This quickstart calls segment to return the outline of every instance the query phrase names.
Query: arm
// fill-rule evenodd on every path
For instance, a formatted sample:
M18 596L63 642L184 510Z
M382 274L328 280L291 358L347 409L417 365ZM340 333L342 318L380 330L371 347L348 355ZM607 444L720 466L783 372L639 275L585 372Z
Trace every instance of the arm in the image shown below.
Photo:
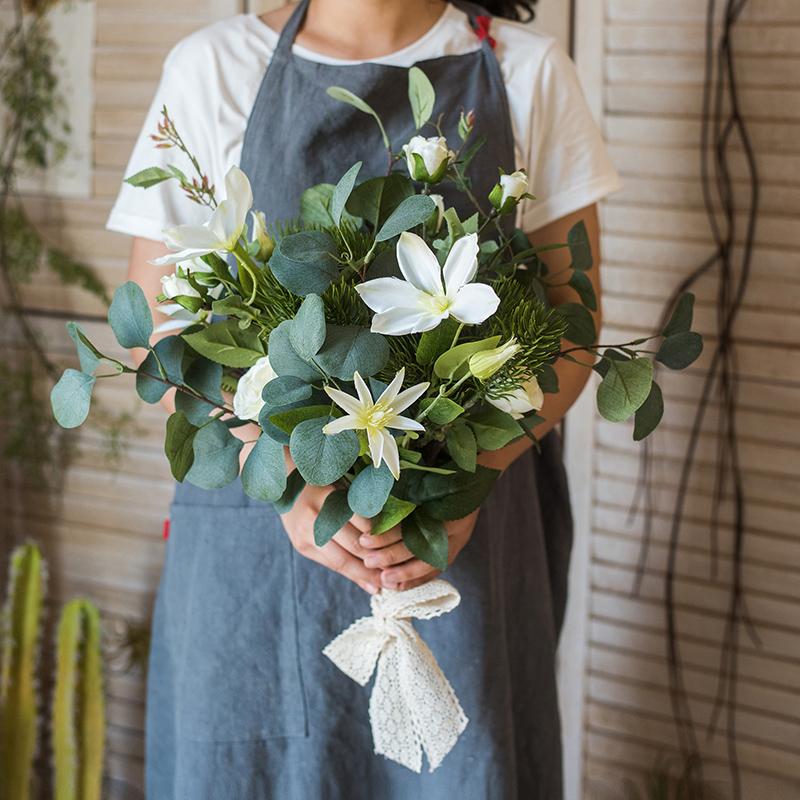
M432 580L439 573L424 562L413 557L402 541L399 528L376 537L362 537L362 545L377 550L365 559L365 565L382 569L381 578L383 586L394 589L409 589ZM569 229L582 219L585 223L594 259L594 266L587 272L598 298L598 310L593 313L596 330L600 330L601 320L599 265L599 228L596 205L592 205L560 219L529 235L532 245L543 245L566 241ZM540 439L561 422L567 412L580 394L590 375L588 368L559 359L555 367L559 382L559 393L545 395L545 403L540 413L545 419L533 432ZM522 437L501 450L482 452L477 460L485 466L504 471L533 445L529 437ZM451 564L470 539L479 515L477 511L464 518L445 524L449 539L449 560ZM563 249L548 252L545 259L551 275L568 268L571 259L568 251ZM560 286L550 290L549 297L553 305L578 300L577 295L570 286Z

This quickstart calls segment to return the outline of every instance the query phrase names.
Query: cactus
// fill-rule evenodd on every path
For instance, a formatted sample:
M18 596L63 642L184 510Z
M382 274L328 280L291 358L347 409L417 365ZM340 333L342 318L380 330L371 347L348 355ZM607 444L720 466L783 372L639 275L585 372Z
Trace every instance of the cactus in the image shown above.
M0 773L3 777L0 791L4 800L27 800L31 795L31 776L38 735L36 669L41 638L40 634L44 579L44 570L39 548L33 544L26 544L16 548L11 555L8 591L4 614L4 629L0 678Z
M100 622L98 609L88 600L76 599L66 604L62 612L58 630L58 664L53 702L52 739L55 771L54 800L100 800L101 796L105 731Z

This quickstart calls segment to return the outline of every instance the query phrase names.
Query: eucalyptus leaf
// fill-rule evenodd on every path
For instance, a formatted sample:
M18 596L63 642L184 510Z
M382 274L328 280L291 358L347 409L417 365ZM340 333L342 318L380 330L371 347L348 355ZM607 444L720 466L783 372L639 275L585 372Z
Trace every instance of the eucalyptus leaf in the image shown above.
M435 202L427 195L414 195L402 201L382 226L376 235L376 241L387 241L410 229L427 221L436 209Z
M170 466L171 472L176 481L183 482L194 461L194 453L193 446L194 438L198 431L198 427L191 423L186 414L179 410L170 415L166 424L166 433L164 447Z
M668 336L663 340L655 359L672 370L681 370L691 365L701 355L703 348L703 339L697 332L685 331Z
M325 341L326 333L326 325L323 301L317 294L309 294L305 298L293 320L288 328L290 342L295 352L303 359L307 361L317 354Z
M537 376L537 381L543 393L558 393L559 387L558 375L554 368L549 364L545 364L541 368Z
M328 543L348 522L353 515L353 511L348 504L348 491L340 489L329 493L326 497L314 523L314 539L317 546L322 547Z
M416 129L420 129L430 120L435 104L435 91L428 77L420 68L412 66L408 74L409 81L408 94Z
M273 503L276 512L281 515L286 513L292 509L297 498L306 486L305 480L296 468L287 476L286 488L280 498Z
M608 369L597 391L597 404L600 414L611 422L621 422L629 419L646 400L650 394L653 375L653 366L649 359L640 357L623 361L611 359L607 361Z
M354 372L358 371L362 377L368 377L377 373L385 366L389 356L389 346L385 337L366 328L350 325L328 325L325 343L317 355L315 361L328 375L348 381L353 381Z
M339 225L341 221L343 211L353 189L359 172L363 162L359 161L350 168L342 177L336 186L331 199L330 208L330 213L335 225Z
M568 233L567 241L571 256L571 267L573 270L584 271L589 270L593 264L593 260L590 242L586 228L585 223L581 220L572 227Z
M447 533L441 522L428 516L421 509L416 509L414 513L402 520L402 532L403 542L413 555L438 570L443 571L448 567L449 543Z
M79 325L75 322L68 322L66 326L68 334L76 346L76 349L79 360L81 371L88 375L92 375L104 357L85 336Z
M350 105L362 112L368 114L374 118L380 130L384 145L387 149L391 149L391 144L381 120L377 112L362 99L345 88L335 86L327 88L327 94L331 97L336 100Z
M183 339L193 350L212 361L229 367L248 368L265 355L264 348L256 330L242 331L234 318L214 323L196 332L183 335Z
M597 299L593 284L585 272L574 270L571 275L568 283L577 293L585 307L592 311L597 311Z
M156 404L170 388L169 382L178 385L182 385L184 380L182 364L185 351L183 343L178 336L169 336L157 342L137 369L136 382L136 389L141 399L150 404Z
M281 498L286 488L287 482L286 468L283 445L262 434L257 440L244 465L241 476L242 487L246 495L257 500L268 502L275 502Z
M332 184L326 183L321 183L304 190L301 196L300 205L300 211L303 224L307 226L332 227L336 225L330 211L330 206L334 191L336 187Z
M108 313L108 321L120 345L127 349L138 347L147 348L153 331L152 315L142 289L132 281L128 281L116 289Z
M473 412L467 421L475 435L479 449L493 451L501 448L524 434L522 427L508 414L488 404L477 411Z
M313 386L294 376L278 376L267 383L262 390L262 398L270 407L283 406L306 400L312 396Z
M675 334L682 333L690 331L693 319L693 314L695 298L694 294L688 292L681 295L674 309L670 319L663 331L663 337L669 337Z
M216 411L224 402L221 391L222 371L222 365L202 358L193 361L186 370L184 383L213 402L207 402L192 396L184 392L177 392L175 398L176 409L184 411L189 421L196 425L201 425L207 420L208 416Z
M396 172L387 176L372 178L358 185L353 191L346 205L347 210L350 214L367 220L376 231L400 204L403 200L414 195L415 191L412 181L406 176Z
M385 463L377 468L370 464L360 471L350 486L348 492L348 502L353 511L362 516L370 518L378 514L384 506L395 483L394 478Z
M291 342L290 330L292 325L292 320L285 320L272 330L269 337L268 348L270 364L278 375L291 375L308 382L320 379L320 371L299 356L295 350Z
M653 432L660 422L663 416L664 408L663 396L659 386L654 380L651 385L650 393L644 403L636 410L635 415L633 439L636 441L641 441Z
M269 262L269 266L277 280L292 293L301 296L313 293L322 294L339 273L339 266L336 258L337 248L335 242L328 232L311 230L287 235L278 241Z
M295 426L290 437L290 452L296 466L308 483L314 485L326 485L334 483L352 466L359 454L359 445L358 438L354 431L348 430L332 435L325 434L322 429L329 421L329 417L305 420Z
M279 429L289 435L298 424L307 420L316 419L323 417L328 418L330 410L330 405L314 405L310 406L301 406L294 408L268 413L268 420Z
M184 478L190 483L202 489L215 489L225 487L239 476L239 453L244 443L232 435L227 427L220 420L212 420L199 429L194 438L193 444L194 462Z
M68 429L80 426L86 420L90 408L92 391L96 381L95 377L73 369L66 369L51 391L50 399L54 417L60 426Z
M402 499L390 494L383 507L376 516L372 517L371 535L377 535L382 534L398 525L416 508L415 504L407 500Z
M590 346L596 341L596 328L591 314L583 305L575 303L565 303L556 307L555 311L567 321L567 329L563 337L577 345Z
M500 472L496 470L477 465L474 473L466 472L458 472L450 476L426 474L421 484L421 504L426 514L433 518L443 520L454 520L461 519L479 508L489 494Z

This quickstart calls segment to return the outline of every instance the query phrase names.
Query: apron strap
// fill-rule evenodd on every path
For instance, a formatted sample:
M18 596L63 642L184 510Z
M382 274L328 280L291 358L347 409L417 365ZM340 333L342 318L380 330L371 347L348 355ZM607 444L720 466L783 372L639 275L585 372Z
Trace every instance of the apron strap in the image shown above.
M271 61L279 59L283 60L290 56L292 47L295 39L304 20L307 12L310 0L301 0L280 33L279 39Z

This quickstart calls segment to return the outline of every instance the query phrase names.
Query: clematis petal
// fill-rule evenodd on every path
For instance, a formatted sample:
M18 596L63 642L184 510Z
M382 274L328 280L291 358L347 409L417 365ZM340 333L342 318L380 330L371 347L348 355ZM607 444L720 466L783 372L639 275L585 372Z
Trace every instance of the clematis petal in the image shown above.
M370 452L373 462L373 464L376 468L380 466L384 451L384 440L381 429L370 427L367 430L367 434Z
M324 390L333 401L349 414L359 415L364 408L359 400L344 392L325 385Z
M247 176L238 166L234 165L229 170L225 178L226 200L230 201L234 208L233 221L237 239L245 224L248 213L253 204L253 197L251 185Z
M445 283L448 294L452 296L459 289L473 280L477 272L478 236L473 233L464 236L457 240L451 249L446 259L443 270Z
M358 371L355 371L354 376L354 382L355 386L361 406L369 408L373 405L373 401L371 393L368 387Z
M208 224L211 230L221 243L219 249L230 250L234 247L243 229L244 222L239 222L237 206L233 200L225 199L218 204Z
M356 286L356 290L366 305L375 312L383 312L396 307L404 307L413 308L418 306L425 301L427 295L408 282L395 277L387 277L370 280Z
M386 427L399 430L425 431L424 425L417 421L407 417L396 415L388 420L385 424Z
M372 332L395 336L413 333L419 333L435 328L447 314L434 314L428 310L415 308L393 308L377 314L373 318L371 328Z
M397 373L385 390L381 394L376 403L382 403L390 406L397 396L402 386L405 375L405 370L403 366Z
M172 250L194 250L206 252L210 252L220 247L220 241L206 225L180 225L162 230L163 241Z
M363 427L354 415L345 415L326 424L322 429L324 434L332 435L347 430L354 430Z
M418 289L430 295L439 296L444 294L441 275L441 269L435 255L422 238L415 234L406 231L400 235L397 246L397 258L400 269L405 279Z
M399 413L411 405L426 392L430 385L428 382L423 382L409 388L399 393L390 406L395 413Z
M393 477L397 480L400 476L400 463L398 447L395 439L386 429L379 431L383 442L382 455L383 459L387 465Z
M162 266L176 264L187 259L207 254L216 250L216 247L211 249L187 249L172 253L169 253L164 256L152 260L148 263L158 266Z
M486 284L478 283L470 283L460 288L457 292L454 300L449 309L450 314L458 321L467 324L479 324L494 314L499 305L499 298L492 287Z

